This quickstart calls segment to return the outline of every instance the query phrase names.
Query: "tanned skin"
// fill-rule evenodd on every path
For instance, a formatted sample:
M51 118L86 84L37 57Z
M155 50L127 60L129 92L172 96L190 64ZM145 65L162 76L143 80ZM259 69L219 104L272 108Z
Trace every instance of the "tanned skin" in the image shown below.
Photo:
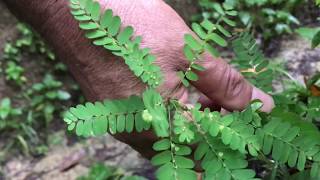
M78 24L73 18L68 7L68 0L3 0L11 11L21 20L27 22L37 31L38 31L53 49L59 59L65 63L80 86L88 101L98 101L106 99L114 99L125 98L131 95L140 95L144 90L146 86L130 71L121 58L114 56L103 48L95 46L84 36L84 32L79 29ZM178 14L162 0L99 0L98 2L105 8L112 9L115 15L120 15L124 26L130 25L134 27L135 35L143 36L142 47L146 47L151 48L152 52L157 58L156 64L160 66L165 79L163 85L157 90L164 95L176 98L185 103L188 98L188 93L185 87L182 86L177 75L177 71L184 70L188 67L188 61L184 58L182 49L184 45L183 36L187 33L193 33ZM260 99L264 104L262 110L266 112L270 112L274 106L273 99L262 91L254 87L243 78L240 73L233 69L223 59L216 59L208 54L205 54L201 63L207 70L203 72L196 72L200 78L198 82L192 82L192 84L202 95L199 101L206 107L218 106L230 111L241 110L247 106L251 100ZM150 158L153 154L151 146L155 139L152 132L146 132L139 134L125 134L117 135L116 138L128 144L141 153L145 157Z

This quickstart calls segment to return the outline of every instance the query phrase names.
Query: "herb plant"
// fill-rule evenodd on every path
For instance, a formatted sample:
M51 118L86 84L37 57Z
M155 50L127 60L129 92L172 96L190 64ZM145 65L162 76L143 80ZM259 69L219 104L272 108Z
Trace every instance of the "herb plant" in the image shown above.
M7 119L10 119L15 117L16 116L21 114L22 113L21 109L12 107L12 104L11 99L7 98L5 98L1 100L0 105L0 120L1 118L0 125L0 130L4 129L6 127L15 127L16 125L17 124L10 122L12 121L7 121Z
M302 28L298 28L296 31L300 36L306 39L311 41L312 43L312 48L315 48L319 46L320 42L320 27L312 27L314 28L308 27L300 27ZM316 1L316 3L320 8L320 5L318 1ZM319 16L317 20L320 21L320 17Z
M71 12L75 19L79 21L79 27L86 32L86 37L92 40L94 45L100 46L123 58L133 73L148 85L141 97L133 96L126 99L108 100L93 103L89 102L69 109L65 114L64 119L68 126L68 130L75 131L77 135L86 137L103 135L107 133L115 134L125 132L129 133L153 130L159 139L153 146L154 150L158 152L151 160L154 165L159 167L156 173L156 178L165 180L169 179L194 180L198 178L194 168L197 161L203 170L202 176L204 179L235 180L243 180L258 179L263 176L248 166L254 161L259 161L270 176L275 178L283 168L294 168L299 171L305 172L312 177L320 177L320 134L317 126L313 123L318 121L320 108L319 93L319 76L316 76L305 85L297 84L300 88L287 89L279 94L274 94L277 105L274 111L268 115L259 111L262 106L261 102L257 100L253 101L245 110L222 115L218 112L207 109L201 111L201 105L197 104L192 108L181 103L174 99L165 100L155 89L162 83L161 69L151 63L157 58L150 54L150 50L140 48L141 37L133 39L134 29L130 27L120 28L121 20L119 16L114 16L111 8L103 12L98 2L91 0L70 0ZM191 26L198 36L198 38L186 33L184 53L190 65L186 71L177 73L185 87L189 85L189 81L197 81L198 77L194 70L201 71L205 68L196 62L201 59L204 52L209 52L214 56L219 56L216 45L224 47L228 46L228 38L232 37L232 46L235 52L234 64L252 83L269 92L273 90L271 86L274 75L271 67L249 32L243 32L239 34L230 33L225 26L236 27L232 17L238 16L238 12L234 10L230 4L224 3L223 5L215 4L219 17L215 23L206 19L200 24L195 23ZM316 87L317 91L311 89ZM281 175L282 179L286 175Z
M21 65L22 55L23 51L26 50L31 53L35 53L44 54L48 59L52 60L56 59L54 55L37 34L33 33L31 29L25 24L19 23L17 26L17 28L21 37L16 40L15 42L11 43L9 42L5 44L4 50L4 54L3 61L4 59L3 67L6 78L9 81L20 87L21 87L28 81L24 75L24 69Z
M93 180L91 179L100 180L146 180L146 179L140 176L136 176L132 175L132 176L125 175L125 171L122 169L114 167L104 165L103 163L96 163L92 165L87 176L82 176L77 178L77 180Z
M300 25L300 21L294 16L294 12L299 6L303 5L307 1L301 0L292 0L288 1L284 0L227 0L227 2L234 6L239 13L238 14L240 23L246 27L249 31L257 32L262 34L264 40L269 40L277 35L290 34L293 32L293 27ZM212 20L217 19L219 12L219 5L220 5L219 1L211 0L200 0L199 4L201 7L202 11L201 15L195 16L196 19L203 18Z
M0 146L0 163L12 154L16 153L16 149L21 149L25 155L37 155L46 153L48 143L50 145L48 133L52 127L51 123L54 118L61 118L59 113L65 110L64 106L71 97L69 90L72 89L77 90L75 84L70 83L70 88L64 87L60 77L65 75L65 68L62 64L55 61L55 56L38 35L31 30L27 25L19 23L16 27L18 33L18 37L12 41L5 44L1 61L1 68L0 72L6 79L6 87L10 93L6 94L9 97L3 97L0 101L0 134L4 141ZM25 62L30 55L36 58L37 67L46 67L46 72L36 71L29 71L35 61ZM34 78L39 76L44 78Z
M318 30L316 34L313 36L312 41L312 48L315 48L319 46L320 42L320 30ZM316 3L320 8L320 2L317 0ZM318 20L320 20L320 17L318 17Z

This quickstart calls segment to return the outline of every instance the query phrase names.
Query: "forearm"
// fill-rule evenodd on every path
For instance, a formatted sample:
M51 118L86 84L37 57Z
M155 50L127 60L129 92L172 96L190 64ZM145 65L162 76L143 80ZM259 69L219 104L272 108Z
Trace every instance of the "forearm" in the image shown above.
M48 43L52 47L58 58L68 65L69 69L79 84L87 99L91 101L120 98L124 98L133 94L137 94L143 91L144 86L131 72L127 67L122 60L112 55L104 49L99 47L93 46L91 42L85 38L84 33L79 29L78 24L73 18L68 7L68 0L4 0L10 10L21 20L26 22L32 26ZM130 145L144 156L150 158L152 155L151 147L155 137L149 132L145 132L141 134L121 134L116 136L116 138Z
M79 84L87 99L92 101L101 100L108 98L123 98L130 95L142 92L143 87L142 83L139 84L134 76L120 59L112 55L102 48L93 46L89 40L85 38L84 33L79 29L78 24L73 18L69 9L67 0L4 0L10 10L21 20L26 22L32 26L36 31L40 33L43 37L53 49L59 59L65 63Z

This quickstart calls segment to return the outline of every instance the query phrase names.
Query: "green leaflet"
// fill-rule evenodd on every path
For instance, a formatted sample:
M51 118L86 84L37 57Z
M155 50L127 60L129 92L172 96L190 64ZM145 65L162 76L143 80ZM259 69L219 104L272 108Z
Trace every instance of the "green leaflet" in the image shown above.
M86 137L91 136L100 136L105 134L108 132L112 133L112 134L124 132L132 132L135 126L136 131L140 132L143 130L147 130L150 128L150 124L142 119L141 113L146 109L141 98L134 96L124 100L115 100L111 101L107 100L102 103L98 102L94 103L88 103L71 108L65 113L64 120L68 125L68 130L72 131L72 130L76 129L77 135Z
M109 9L105 11L100 20L100 23L101 27L105 29L110 26L111 23L113 18L113 11L110 9Z
M186 72L180 71L179 71L177 75L181 80L183 84L187 87L191 84L187 81L197 81L199 78L197 74L192 71L192 70L203 71L205 70L205 68L198 64L196 64L196 60L197 60L199 56L199 52L192 47L193 46L198 46L196 45L202 46L190 35L185 35L185 38L186 44L183 50L184 54L186 58L190 63L190 65L187 71Z
M320 31L318 31L315 35L312 40L312 48L317 48L315 47L319 46L320 42Z
M212 33L210 34L206 37L219 45L223 47L226 47L227 45L227 41L224 39L219 35L215 33Z
M179 142L185 142L189 143L193 141L195 137L195 134L191 128L191 123L189 122L187 122L186 118L179 112L177 111L175 114L173 123L174 125L174 133L179 136Z
M131 36L132 36L134 31L132 27L127 27L121 32L120 33L117 38L120 44L124 44L128 43L128 40L129 42Z
M208 19L204 19L201 23L201 26L208 32L211 32L215 30L216 28L215 24L214 24L210 21ZM207 36L207 32L206 35L205 38ZM203 39L205 39L204 37Z
M190 46L186 45L183 50L184 54L188 61L193 62L195 60L196 56L194 52L193 51Z
M118 33L120 29L121 24L121 20L119 16L114 16L112 20L111 21L110 26L109 24L108 30L110 34L110 36L116 36Z
M207 34L203 28L202 26L197 23L192 23L192 28L195 33L202 39L205 39L206 38Z
M311 169L310 174L311 177L316 178L320 176L320 163L318 162L314 162L312 165Z
M226 17L222 17L222 20L228 25L233 27L236 26L236 22Z
M185 40L186 45L188 45L192 50L196 51L200 51L202 50L202 46L200 42L197 42L199 41L195 39L192 35L188 34L186 34L184 38Z
M110 51L115 55L123 58L126 63L136 76L140 77L143 82L148 84L151 87L156 87L160 85L162 81L162 75L159 67L153 64L156 58L144 49L140 48L141 37L133 38L134 31L132 27L125 27L121 31L121 20L119 16L114 16L112 10L107 10L101 13L101 8L98 2L94 2L93 0L70 0L71 13L79 23L80 28L87 31L86 33L86 37L92 40L94 45L101 46Z
M154 142L153 149L157 151L162 151L167 150L171 147L171 143L169 139L164 139L159 141L155 143Z
M198 75L191 71L187 71L186 74L186 78L191 81L197 81L199 79Z

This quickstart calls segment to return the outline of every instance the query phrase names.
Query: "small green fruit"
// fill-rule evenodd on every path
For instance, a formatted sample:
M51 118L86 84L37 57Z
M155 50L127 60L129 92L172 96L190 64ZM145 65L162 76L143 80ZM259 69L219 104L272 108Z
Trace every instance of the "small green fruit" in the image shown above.
M148 122L152 122L153 118L153 117L149 112L148 110L144 110L142 114L142 117L144 121Z

